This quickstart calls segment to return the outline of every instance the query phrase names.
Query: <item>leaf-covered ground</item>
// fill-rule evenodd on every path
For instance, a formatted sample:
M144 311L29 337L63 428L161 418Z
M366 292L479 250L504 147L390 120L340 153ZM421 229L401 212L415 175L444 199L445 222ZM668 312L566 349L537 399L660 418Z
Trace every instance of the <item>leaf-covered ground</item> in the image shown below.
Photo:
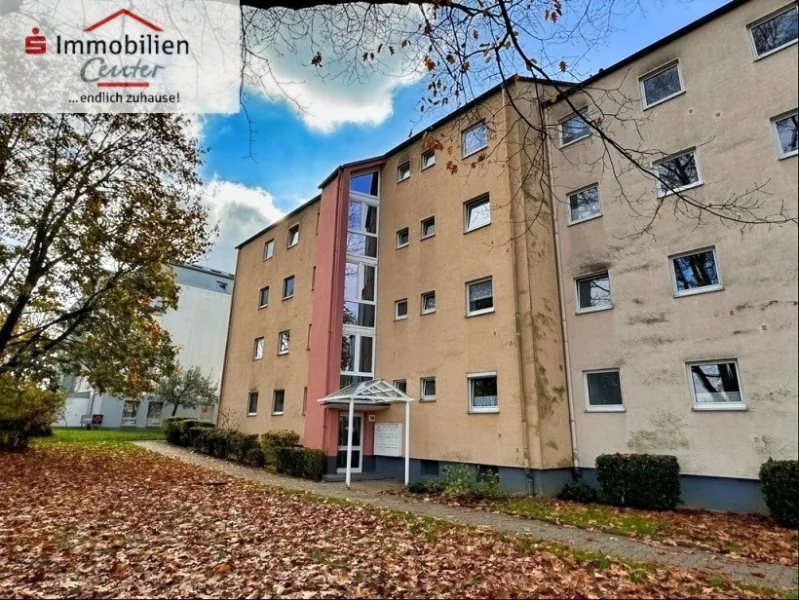
M655 545L695 547L737 558L794 566L799 565L799 532L777 525L767 517L761 515L728 513L693 510L652 511L597 504L584 504L536 496L514 496L506 500L497 501L457 502L456 504L522 516L585 529L609 532L637 538ZM437 502L453 503L442 497L430 497Z
M774 596L765 590L743 589L725 579L694 572L625 563L493 533L355 505L259 487L122 444L48 444L21 454L0 454L0 597L196 597L353 597L739 597Z

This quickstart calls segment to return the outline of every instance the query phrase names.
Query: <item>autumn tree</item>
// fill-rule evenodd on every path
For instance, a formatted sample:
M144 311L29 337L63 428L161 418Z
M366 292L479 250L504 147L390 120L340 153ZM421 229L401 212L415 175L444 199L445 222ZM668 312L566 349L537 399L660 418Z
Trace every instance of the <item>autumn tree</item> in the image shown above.
M172 405L172 416L176 415L178 408L191 409L196 409L204 405L215 405L218 401L218 384L209 376L204 375L199 367L195 366L185 368L178 366L174 372L160 381L157 387L153 400L162 402L166 405Z
M0 115L0 375L49 380L61 369L86 377L94 388L114 394L134 397L149 390L173 365L174 353L169 334L158 325L158 315L177 306L178 288L169 264L193 262L209 248L211 237L205 209L200 201L200 182L197 172L202 156L183 116L158 114L23 114Z

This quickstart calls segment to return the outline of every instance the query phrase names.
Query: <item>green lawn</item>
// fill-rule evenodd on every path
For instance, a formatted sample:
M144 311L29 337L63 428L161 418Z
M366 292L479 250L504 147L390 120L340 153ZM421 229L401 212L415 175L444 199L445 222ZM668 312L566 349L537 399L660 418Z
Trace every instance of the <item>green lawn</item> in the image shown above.
M119 442L143 440L156 440L165 439L162 431L156 428L148 429L127 428L123 429L96 429L90 430L79 428L53 428L53 437L36 438L36 444L43 444L64 442L71 443Z

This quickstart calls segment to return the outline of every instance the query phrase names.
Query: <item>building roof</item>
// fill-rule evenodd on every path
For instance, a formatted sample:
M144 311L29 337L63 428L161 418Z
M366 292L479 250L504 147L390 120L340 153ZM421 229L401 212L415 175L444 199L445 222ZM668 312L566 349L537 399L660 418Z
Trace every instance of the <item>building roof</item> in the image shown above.
M273 228L317 202L321 199L321 195L317 195L308 201L300 205L279 219L271 223L259 231L236 246L235 249L239 249L257 238Z
M179 263L171 263L174 267L197 271L203 273L226 278L233 280L235 275L226 272L196 264Z

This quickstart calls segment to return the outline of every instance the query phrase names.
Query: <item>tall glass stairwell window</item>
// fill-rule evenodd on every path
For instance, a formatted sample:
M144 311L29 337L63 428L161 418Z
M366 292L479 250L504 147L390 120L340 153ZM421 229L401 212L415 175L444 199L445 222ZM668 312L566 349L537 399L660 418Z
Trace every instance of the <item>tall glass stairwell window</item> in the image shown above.
M351 177L348 209L346 258L345 269L341 368L340 387L374 378L376 294L379 200L379 172L370 172Z

